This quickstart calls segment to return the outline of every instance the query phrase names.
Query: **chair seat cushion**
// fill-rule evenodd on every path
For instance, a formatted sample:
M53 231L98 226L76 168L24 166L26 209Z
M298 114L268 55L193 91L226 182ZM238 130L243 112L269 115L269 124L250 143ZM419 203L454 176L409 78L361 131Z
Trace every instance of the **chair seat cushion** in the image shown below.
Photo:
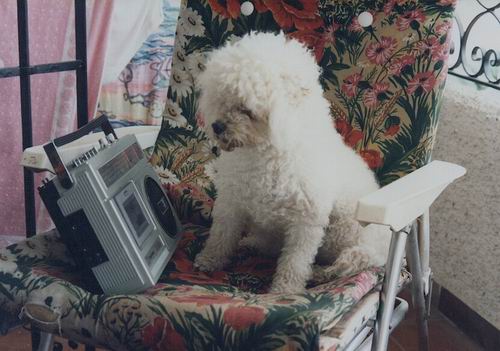
M250 250L240 250L226 270L209 274L193 271L193 260L201 248L208 233L207 227L185 225L186 230L177 250L157 285L138 295L122 295L110 296L93 294L87 291L67 251L55 232L42 234L0 250L0 318L5 320L20 313L44 330L59 333L66 337L91 344L117 350L141 350L228 349L254 348L262 350L292 347L302 349L318 349L321 334L330 329L361 299L381 281L382 269L375 268L321 285L311 284L303 294L274 294L266 293L271 282L275 264L274 260L255 256Z

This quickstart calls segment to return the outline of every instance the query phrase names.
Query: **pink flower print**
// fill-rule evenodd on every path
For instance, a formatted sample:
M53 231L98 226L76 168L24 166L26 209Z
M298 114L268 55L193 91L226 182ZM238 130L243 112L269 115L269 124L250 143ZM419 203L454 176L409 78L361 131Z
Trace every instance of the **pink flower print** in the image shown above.
M436 83L436 79L432 72L422 72L416 74L413 79L408 82L408 92L412 94L416 92L418 89L422 89L424 91L428 93L433 89Z
M391 62L391 63L389 67L389 73L392 75L400 75L403 69L408 66L413 64L415 61L415 57L411 55L405 55L401 57Z
M443 84L446 80L448 71L448 65L445 64L443 68L439 74L436 79L436 81L435 85L439 85Z
M358 85L361 80L362 77L360 73L356 73L347 77L344 79L344 83L341 88L344 93L350 98L352 98L356 96Z
M196 121L197 125L201 128L205 128L205 124L206 126L204 115L200 112L198 111L196 114Z
M393 9L396 4L400 5L404 4L407 0L389 0L384 6L383 10L384 10L385 15L389 15L390 13Z
M375 83L372 89L368 89L364 94L363 98L364 104L368 107L372 108L377 106L380 103L381 99L379 99L380 94L384 94L388 89L390 84L386 83Z
M390 13L393 9L395 4L396 4L396 0L389 0L384 6L383 10L385 15L389 15Z
M381 65L385 64L390 58L393 54L397 47L397 40L394 38L382 36L379 42L376 42L369 44L366 50L366 55L371 62L376 64Z
M446 36L446 41L442 44L440 49L436 54L435 60L441 60L446 62L448 58L450 53L451 43L451 39L452 39L451 35Z
M335 33L340 27L341 26L337 23L333 22L331 25L326 28L323 34L323 40L326 42L330 43L334 43L335 41Z
M425 21L425 16L421 10L412 10L398 17L396 24L399 31L403 31L407 30L410 26L412 22L416 21L416 23L420 24Z
M452 26L452 22L450 21L445 21L437 25L435 30L437 34L442 35L444 35L448 33Z
M454 7L456 6L458 0L439 0L438 4L444 6L448 6L450 5Z
M357 301L358 301L368 293L373 287L374 283L374 279L372 275L365 271L356 275L349 279L348 283L352 284L353 288L351 291L351 297Z
M425 56L432 56L433 58L437 58L441 56L442 56L442 45L437 37L431 37L423 41L418 42L416 46L419 54L423 54Z

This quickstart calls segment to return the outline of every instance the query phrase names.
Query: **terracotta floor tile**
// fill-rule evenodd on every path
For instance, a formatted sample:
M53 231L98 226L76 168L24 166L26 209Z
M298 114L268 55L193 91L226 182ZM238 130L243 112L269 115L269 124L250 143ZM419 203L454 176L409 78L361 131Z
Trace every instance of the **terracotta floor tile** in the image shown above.
M4 336L0 336L0 351L31 351L31 336L30 332L22 328L16 328L8 334ZM84 351L84 346L80 344L76 350L68 346L68 341L62 338L56 337L54 342L59 342L63 347L62 351ZM100 349L95 350L98 351L104 351L106 350Z
M29 332L21 328L17 328L8 334L4 336L0 336L0 350L5 351L18 351L31 350L31 338Z
M416 325L416 312L412 307L412 301L411 294L409 289L405 289L397 296L407 301L410 305L410 308L406 316L405 321L407 323L412 323ZM442 320L446 318L442 313L440 313L436 306L432 305L431 308L431 313L429 319L430 320Z
M388 351L404 351L404 350L399 344L395 338L391 336L389 340Z
M429 327L430 347L431 351L482 351L482 348L472 341L448 321L444 319L440 320L429 320ZM414 322L409 322L405 321L393 332L392 336L405 351L418 351L418 336L416 326Z

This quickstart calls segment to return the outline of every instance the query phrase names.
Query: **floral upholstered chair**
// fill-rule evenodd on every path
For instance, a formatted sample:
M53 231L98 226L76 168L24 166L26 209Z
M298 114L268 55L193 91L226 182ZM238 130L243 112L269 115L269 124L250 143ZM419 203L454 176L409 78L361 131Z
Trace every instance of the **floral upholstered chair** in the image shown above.
M56 232L41 234L0 251L0 308L3 321L19 316L43 330L91 345L117 350L241 350L307 349L346 350L373 344L376 350L385 350L389 331L401 320L408 305L404 301L394 302L398 288L410 278L401 267L408 236L408 263L413 276L414 299L419 307L421 344L425 348L426 333L424 300L429 292L427 209L447 184L465 172L461 167L437 161L429 163L437 125L439 109L447 72L447 59L455 0L226 0L187 0L182 3L178 25L169 95L162 126L150 159L184 222L185 233L175 254L156 286L138 295L99 295L88 292ZM251 251L241 250L226 270L209 274L193 270L193 261L209 234L211 210L218 193L210 179L210 163L220 152L203 131L203 120L197 112L196 76L202 71L208 52L253 30L283 32L310 47L322 69L321 83L331 104L332 122L347 144L356 149L376 173L383 189L360 200L357 214L359 222L389 225L394 233L387 265L319 285L312 281L303 294L267 294L275 266L272 260L254 256Z

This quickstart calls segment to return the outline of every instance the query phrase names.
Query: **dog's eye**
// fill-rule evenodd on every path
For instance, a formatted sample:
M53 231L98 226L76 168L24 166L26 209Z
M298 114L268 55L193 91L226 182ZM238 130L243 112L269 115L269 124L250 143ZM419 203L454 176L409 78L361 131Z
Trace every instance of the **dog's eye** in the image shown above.
M240 113L246 115L248 118L253 119L254 119L254 115L253 115L252 111L251 111L248 109L242 106L240 107L238 108L240 109L238 109Z

